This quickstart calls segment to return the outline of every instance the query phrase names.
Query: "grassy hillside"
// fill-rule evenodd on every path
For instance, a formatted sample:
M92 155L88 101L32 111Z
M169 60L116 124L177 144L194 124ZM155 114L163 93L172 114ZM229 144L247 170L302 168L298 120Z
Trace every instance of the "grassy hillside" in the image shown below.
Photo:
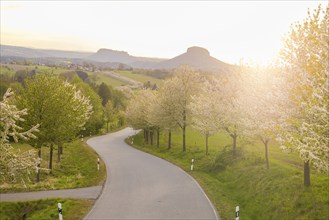
M53 161L53 170L50 174L47 170L41 171L41 180L38 184L34 182L34 176L32 176L32 181L25 186L19 182L15 184L5 184L0 185L0 192L9 192L28 191L52 189L75 188L85 187L97 185L101 185L105 181L106 175L106 169L104 164L102 161L100 171L97 171L97 160L98 156L95 151L90 148L86 143L77 140L75 141L64 145L64 151L60 163L56 163L57 155L57 150L54 150ZM43 146L41 157L42 159L41 168L48 168L49 148ZM24 151L32 148L28 145L18 143L13 146L18 150Z
M271 144L269 149L270 165L270 170L266 169L264 153L264 148L258 141L252 142L246 139L238 141L239 149L239 154L233 159L231 148L231 140L224 133L209 138L210 155L206 156L204 146L204 138L195 131L188 130L187 137L187 152L183 153L181 147L181 132L176 132L173 136L173 145L171 150L166 149L166 143L168 137L165 133L161 135L160 144L160 148L143 144L142 134L138 134L134 139L135 147L172 162L176 164L192 175L200 184L206 192L217 209L221 219L233 219L235 215L235 206L240 205L240 219L329 219L329 179L328 175L319 174L313 171L311 176L312 186L308 188L303 187L303 176L302 163L297 154L293 153L289 154L283 153L275 143ZM190 171L191 159L195 159L194 171Z
M62 204L62 209L63 219L82 219L87 213L95 201L90 200L65 199L44 199L46 200L41 200L18 202L0 202L0 214L1 220L25 219L23 217L24 213L27 220L38 220L40 219L45 220L49 220L58 219L58 213L57 204L60 203Z

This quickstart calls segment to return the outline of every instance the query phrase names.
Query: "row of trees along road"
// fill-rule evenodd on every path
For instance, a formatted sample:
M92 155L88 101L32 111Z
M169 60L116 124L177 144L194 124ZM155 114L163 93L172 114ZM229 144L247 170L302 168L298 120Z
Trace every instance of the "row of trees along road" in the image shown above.
M90 102L90 99L85 96L73 85L54 75L48 74L41 74L25 80L25 86L20 92L17 98L17 106L21 109L27 109L28 113L25 117L25 121L21 122L23 128L27 129L35 125L39 125L39 131L36 139L32 139L28 142L38 150L38 155L39 159L38 166L40 169L41 152L41 147L46 144L50 145L49 169L52 170L53 152L54 145L58 145L58 162L60 159L60 155L62 152L62 144L74 138L76 135L83 127L93 112L92 106ZM38 168L37 181L40 181L40 170Z
M297 23L292 26L291 30L286 39L284 48L281 53L284 64L287 68L286 75L288 83L292 91L290 94L290 102L292 109L291 114L286 117L289 119L284 121L283 131L280 136L280 141L285 149L297 149L300 153L301 157L304 161L304 181L306 185L310 185L309 165L311 164L321 171L329 173L329 104L328 102L329 96L329 8L328 4L324 9L319 5L318 9L308 13L308 17L301 23Z
M115 90L103 83L99 85L91 82L87 83L83 81L88 79L87 74L83 74L84 78L74 72L69 72L57 76L52 74L42 73L27 74L23 75L20 82L12 81L9 86L15 89L16 95L9 89L5 94L1 106L1 118L0 122L1 134L1 143L0 172L3 178L0 181L7 182L14 182L18 180L27 180L37 165L37 174L36 181L40 182L40 172L41 152L42 146L49 146L49 169L51 172L53 165L53 151L57 145L57 162L60 162L60 158L63 153L63 144L70 141L80 135L85 135L98 134L105 124L109 132L109 126L122 126L124 123L123 111L125 107L124 96L120 91ZM15 152L10 144L10 135L17 141L19 136L39 151L36 159L34 151L30 151L22 153ZM26 132L21 132L21 130L26 130Z
M125 123L124 114L126 94L123 92L113 88L105 83L97 84L97 75L88 75L88 73L78 70L72 71L60 73L59 76L63 78L72 84L74 84L85 96L89 97L90 101L93 106L93 112L84 127L80 134L86 136L92 134L99 134L104 127L105 122L109 132L111 128L121 127ZM15 90L18 86L18 90L20 90L20 85L25 86L25 80L38 74L43 74L45 71L37 66L31 70L27 69L23 70L18 70L14 76L4 75L0 75L0 92L2 97L6 90L10 87ZM105 108L106 104L113 107L115 109ZM111 110L108 114L107 110ZM109 115L113 117L108 117Z
M322 9L320 5L312 14L310 13L305 21L292 26L291 31L286 38L286 45L282 51L281 62L277 67L257 68L242 67L234 73L225 75L202 74L188 67L184 66L175 70L170 77L166 79L159 91L143 90L137 93L129 103L126 113L127 119L131 126L137 129L143 129L145 142L153 144L153 132L157 130L157 146L159 146L159 135L160 129L169 133L168 148L171 148L171 131L178 128L182 129L183 136L182 150L186 152L186 127L190 125L204 135L206 140L206 154L208 154L208 136L224 131L232 138L232 151L235 156L237 149L237 141L239 136L245 136L259 138L264 145L265 151L266 165L269 170L268 143L272 140L277 140L283 149L293 149L298 151L304 163L304 185L310 186L310 163L319 171L329 173L329 117L328 102L329 92L328 57L329 50L328 21L329 17L328 8Z

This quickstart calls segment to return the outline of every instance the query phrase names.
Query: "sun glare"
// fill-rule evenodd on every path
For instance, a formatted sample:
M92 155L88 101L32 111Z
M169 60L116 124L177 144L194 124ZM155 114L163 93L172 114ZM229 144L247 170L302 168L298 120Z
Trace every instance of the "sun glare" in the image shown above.
M314 1L290 2L242 2L238 1L228 2L203 2L199 1L169 2L146 2L142 1L130 2L107 1L93 2L86 1L54 2L50 1L44 2L38 1L32 2L20 1L16 2L1 1L1 44L5 44L38 48L84 51L96 52L99 48L106 48L126 51L135 56L141 56L171 58L185 51L190 46L200 46L208 49L212 56L229 63L239 64L241 59L250 64L265 64L270 62L276 55L282 45L281 39L283 34L288 31L291 23L304 17L307 13L307 7L314 8L319 2Z

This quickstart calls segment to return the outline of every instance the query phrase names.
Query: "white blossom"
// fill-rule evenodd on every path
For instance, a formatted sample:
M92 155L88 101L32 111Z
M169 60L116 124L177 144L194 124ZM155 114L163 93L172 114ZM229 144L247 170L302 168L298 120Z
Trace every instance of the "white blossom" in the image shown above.
M29 180L30 173L31 175L35 169L36 165L35 150L30 150L25 152L15 151L11 145L9 141L9 136L13 137L16 142L20 139L27 140L31 138L37 138L33 133L38 131L38 125L37 125L26 131L22 131L21 127L17 125L18 122L24 120L22 117L27 114L27 109L18 110L16 106L10 103L14 97L14 94L9 88L5 94L4 93L3 99L0 103L0 177L1 175L0 182L6 182L8 181L12 182L21 181L25 184L25 180Z

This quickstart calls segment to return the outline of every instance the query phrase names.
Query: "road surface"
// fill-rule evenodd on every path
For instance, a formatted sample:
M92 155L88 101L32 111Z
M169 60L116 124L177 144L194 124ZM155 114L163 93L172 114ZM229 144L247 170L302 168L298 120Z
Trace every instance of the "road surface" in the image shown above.
M56 190L38 191L30 192L8 193L1 193L0 196L0 202L5 202L22 201L39 199L52 198L68 198L89 199L97 199L100 194L101 194L102 186L96 186L92 187L81 188L71 189Z
M84 219L185 219L194 219L213 220L218 219L216 212L205 194L196 181L181 169L162 159L153 156L135 149L125 143L124 139L136 133L132 128L127 128L118 132L90 139L86 142L97 151L104 161L107 168L107 179L101 195L96 202L95 205Z

